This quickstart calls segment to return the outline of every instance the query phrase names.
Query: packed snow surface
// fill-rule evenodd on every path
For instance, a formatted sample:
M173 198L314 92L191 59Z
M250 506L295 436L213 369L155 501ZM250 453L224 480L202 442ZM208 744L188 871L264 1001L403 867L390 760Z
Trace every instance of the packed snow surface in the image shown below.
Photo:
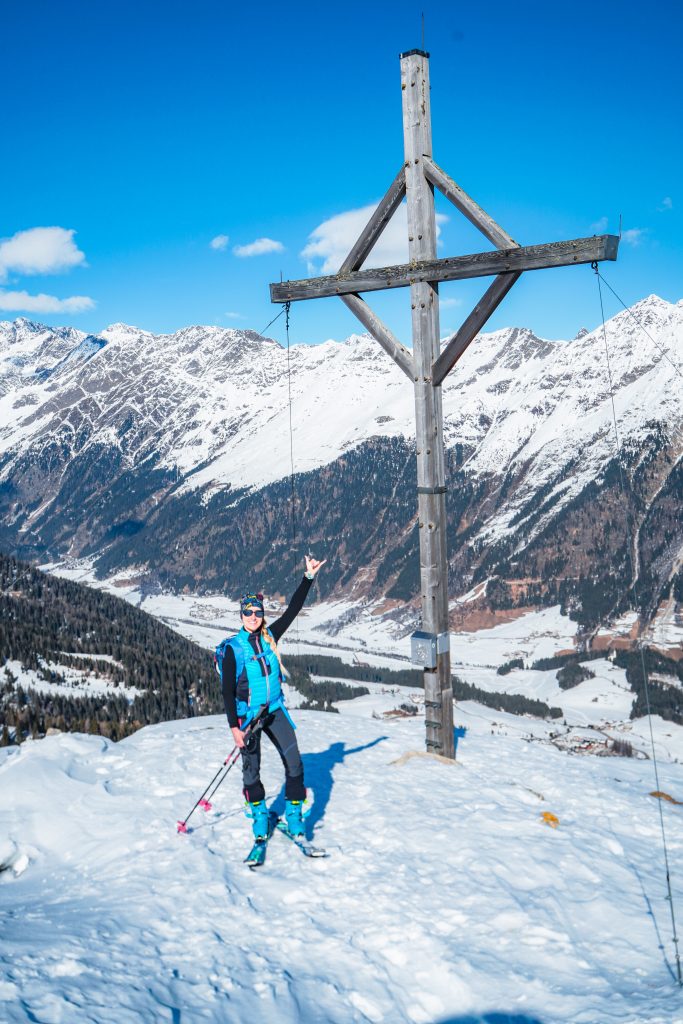
M368 1022L556 1024L611 1022L670 1024L683 1022L683 995L674 982L670 916L665 891L659 819L661 805L667 830L676 908L683 913L683 808L653 799L653 766L646 760L568 755L542 741L547 725L464 704L458 707L458 762L406 755L423 747L424 722L412 719L377 721L362 711L340 715L296 711L312 802L308 833L330 857L309 861L279 833L271 839L265 866L253 873L242 861L251 845L236 771L225 780L211 812L194 814L189 835L175 830L229 751L225 719L209 717L148 727L116 745L92 736L62 734L0 751L0 893L4 923L0 935L0 1017L12 1024L173 1022L346 1024ZM281 765L266 743L262 774L271 801L282 808ZM677 800L683 799L683 766L666 760L660 766L660 787ZM558 818L555 828L543 822L544 811Z

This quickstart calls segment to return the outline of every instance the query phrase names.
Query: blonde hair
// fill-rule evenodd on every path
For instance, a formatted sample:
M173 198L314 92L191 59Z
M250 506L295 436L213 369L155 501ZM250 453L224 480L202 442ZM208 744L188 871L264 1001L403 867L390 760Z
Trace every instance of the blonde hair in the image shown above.
M276 642L267 627L265 616L264 615L261 631L261 636L270 647L276 656L283 676L285 675L285 671L281 656Z

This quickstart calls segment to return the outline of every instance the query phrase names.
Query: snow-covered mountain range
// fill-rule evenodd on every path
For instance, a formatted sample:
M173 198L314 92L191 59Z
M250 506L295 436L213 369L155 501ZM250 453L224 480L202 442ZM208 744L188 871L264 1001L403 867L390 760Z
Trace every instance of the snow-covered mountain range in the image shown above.
M329 556L326 588L405 602L417 593L414 478L413 395L410 383L368 335L290 349L250 331L194 326L166 336L114 324L97 337L20 320L0 324L0 547L43 562L68 555L97 557L102 572L131 568L140 576L180 587L236 590L255 567L267 588L285 591L293 549L313 544ZM631 553L640 584L640 604L650 617L663 601L683 601L681 504L683 306L651 296L598 328L569 342L542 340L526 329L507 329L480 335L444 384L445 438L449 450L450 590L461 609L561 602L582 612L589 626L624 610L624 593L632 582L625 520L633 514L636 542ZM623 497L614 436L612 390L622 452ZM290 490L290 387L295 497Z

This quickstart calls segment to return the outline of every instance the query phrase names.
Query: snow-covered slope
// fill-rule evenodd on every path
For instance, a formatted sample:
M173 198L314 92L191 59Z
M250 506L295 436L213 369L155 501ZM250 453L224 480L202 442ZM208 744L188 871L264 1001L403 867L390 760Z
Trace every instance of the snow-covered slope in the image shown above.
M683 302L674 305L652 296L607 322L604 336L602 326L569 342L542 343L529 332L501 332L482 336L476 346L471 346L456 371L455 379L445 392L447 432L453 442L470 440L474 451L467 467L471 473L524 472L524 483L516 491L514 500L487 524L483 532L488 539L495 539L535 494L557 478L559 467L572 467L566 478L557 484L559 499L553 506L553 515L576 495L615 457L615 444L611 390L613 386L620 444L634 452L642 448L655 422L664 423L680 449L683 408L680 398L683 369ZM534 532L541 531L548 517L535 523ZM649 342L644 330L654 338Z
M228 775L210 814L190 819L196 830L182 837L175 830L228 751L223 718L196 719L147 728L115 745L96 737L61 735L0 752L0 890L5 925L0 934L0 1016L11 1024L32 1020L68 1024L146 1024L151 1021L292 1024L391 1022L470 1024L681 1024L683 1004L672 974L672 943L651 764L647 761L569 756L543 742L544 723L524 729L497 712L463 704L458 710L458 764L406 754L422 747L422 724L411 720L377 722L360 716L296 712L308 781L315 797L308 829L330 855L326 860L306 861L284 837L272 837L266 865L256 874L241 863L249 845L249 827L240 811L239 778ZM677 914L683 911L683 819L678 804L663 803ZM660 783L673 798L683 799L681 763L662 761ZM264 779L271 799L280 800L280 762L272 748L264 754ZM544 811L560 820L555 829L543 822Z

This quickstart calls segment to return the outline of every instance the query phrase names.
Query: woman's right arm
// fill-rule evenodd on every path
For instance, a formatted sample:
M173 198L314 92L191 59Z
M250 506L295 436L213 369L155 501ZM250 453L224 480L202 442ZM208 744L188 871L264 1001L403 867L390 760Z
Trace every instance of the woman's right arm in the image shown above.
M232 734L238 747L244 747L244 736L239 726L236 703L236 664L235 655L232 647L228 645L225 649L222 665L222 689L225 711Z

